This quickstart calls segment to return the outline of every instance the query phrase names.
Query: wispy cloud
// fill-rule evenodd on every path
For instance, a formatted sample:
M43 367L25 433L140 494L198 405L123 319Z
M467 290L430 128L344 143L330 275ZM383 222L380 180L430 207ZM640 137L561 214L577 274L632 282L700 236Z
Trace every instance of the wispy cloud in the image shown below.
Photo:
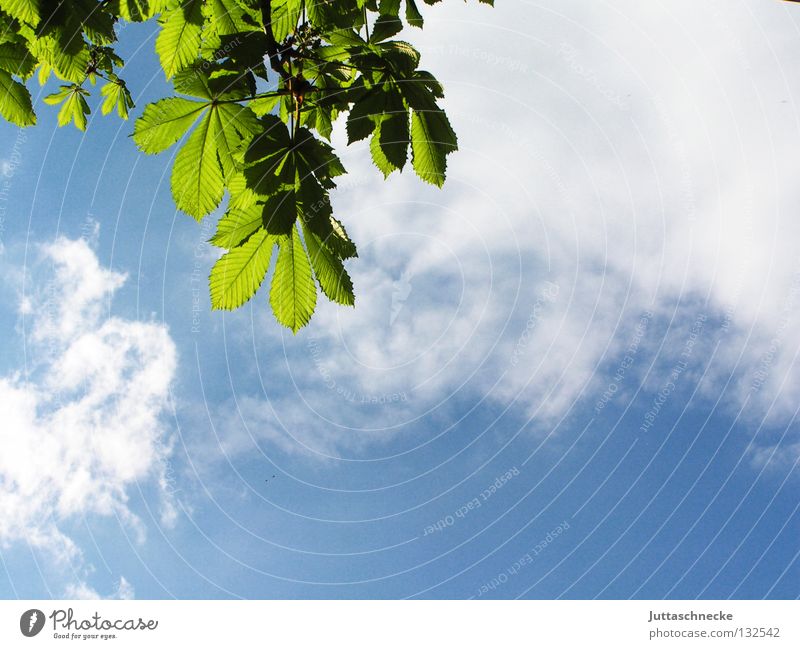
M796 77L781 66L798 53L782 7L765 8L761 17L773 37L754 38L752 15L736 8L680 2L664 6L625 1L611 11L588 10L584 2L558 2L481 10L455 5L433 7L424 31L407 33L425 54L424 64L442 78L448 90L446 105L459 135L461 151L452 157L448 182L442 192L420 185L409 170L383 184L363 148L349 147L345 161L353 175L375 179L333 198L360 245L361 257L350 265L359 297L355 311L322 307L313 323L314 355L296 344L288 353L294 389L319 407L337 397L323 385L344 386L344 395L405 393L408 401L373 415L373 428L405 419L466 393L520 406L545 426L563 416L584 395L593 404L609 383L606 373L618 367L643 313L652 314L653 324L637 344L637 361L626 369L628 391L658 389L680 356L697 314L708 318L684 376L704 377L703 393L737 411L747 399L749 416L778 422L794 413L800 390L797 340L788 335L798 321L796 242L800 231L795 212L800 196L794 176L798 137L793 104L800 95ZM339 393L335 416L342 425L359 426L360 415ZM503 42L503 58L473 45ZM545 286L559 286L558 296L542 302ZM508 30L514 25L540 25L523 33Z

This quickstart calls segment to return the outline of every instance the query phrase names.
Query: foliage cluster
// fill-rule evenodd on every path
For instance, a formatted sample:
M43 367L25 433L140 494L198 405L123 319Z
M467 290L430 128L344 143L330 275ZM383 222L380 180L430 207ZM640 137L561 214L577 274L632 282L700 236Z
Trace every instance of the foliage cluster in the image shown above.
M147 105L134 124L133 140L142 152L155 155L179 144L171 175L171 189L177 208L200 221L228 201L211 242L226 251L211 270L209 284L213 309L235 309L251 299L276 259L268 297L276 319L294 332L308 323L315 309L318 291L339 304L354 305L354 289L343 263L358 254L341 221L333 216L329 194L345 170L330 143L333 121L345 113L348 143L368 139L372 161L385 176L403 169L409 161L419 178L440 187L445 180L447 156L458 148L456 136L439 102L444 92L434 75L420 68L420 53L407 42L393 38L406 26L423 27L423 14L414 0L0 0L0 116L21 127L35 125L36 117L27 83L35 74L43 86L52 75L61 81L58 90L44 97L44 103L58 106L58 123L86 130L91 87L100 82L101 112L127 119L135 102L122 76L125 65L114 49L119 23L157 20L159 32L154 45L166 78L172 82L176 94ZM429 6L441 0L423 0Z

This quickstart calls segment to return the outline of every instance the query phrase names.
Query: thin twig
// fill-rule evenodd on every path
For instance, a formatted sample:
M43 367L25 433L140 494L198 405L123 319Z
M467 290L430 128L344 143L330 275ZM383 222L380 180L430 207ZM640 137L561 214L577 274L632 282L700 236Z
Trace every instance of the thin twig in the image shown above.
M262 20L267 41L266 46L271 68L280 75L281 78L286 81L290 78L290 75L281 64L279 56L278 45L272 32L271 5L271 0L261 0L260 6L261 10Z

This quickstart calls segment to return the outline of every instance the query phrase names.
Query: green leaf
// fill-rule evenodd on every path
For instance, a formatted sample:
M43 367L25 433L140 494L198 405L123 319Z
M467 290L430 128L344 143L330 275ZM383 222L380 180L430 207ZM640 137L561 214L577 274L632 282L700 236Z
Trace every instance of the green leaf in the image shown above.
M338 47L347 48L356 51L360 51L366 48L367 44L361 36L357 32L352 29L340 29L327 34L327 38L331 44Z
M387 15L381 15L376 21L370 36L370 43L377 43L393 36L401 31L403 27L402 23L398 18Z
M73 89L74 85L70 85L68 86L62 85L58 91L50 94L44 97L43 100L46 103L50 105L56 105L62 103L69 95Z
M126 20L130 22L142 22L151 18L167 8L168 0L114 0L111 4L112 11Z
M370 135L375 129L375 122L372 116L382 114L386 105L386 93L383 88L376 87L363 94L355 103L348 116L347 124L348 144L364 139Z
M324 188L319 183L312 173L306 171L302 172L298 170L295 185L295 191L297 198L298 209L305 219L311 223L318 221L326 222L332 211L331 204L331 200Z
M116 108L119 115L122 119L128 120L128 112L134 105L130 93L124 84L119 80L106 83L101 89L101 94L104 98L101 108L102 115L107 115Z
M254 203L243 209L239 208L231 208L218 222L216 233L210 240L211 244L221 248L230 249L241 246L256 232L262 228L263 212L263 205Z
M229 204L228 205L229 209L247 209L253 205L258 201L259 197L247 184L247 180L243 173L236 172L226 179L227 188L230 194Z
M286 235L279 238L279 252L270 292L270 302L276 319L295 333L309 322L316 306L317 291L308 257L304 248L297 228L293 228L291 236Z
M318 139L306 128L302 128L297 131L294 150L296 169L304 176L313 174L322 186L328 189L332 189L336 186L331 179L346 173L345 169L330 145Z
M265 230L271 234L280 235L288 235L291 231L297 218L297 198L294 190L285 190L269 196L263 206L262 217L262 223Z
M40 0L0 0L0 8L11 16L32 25L37 25L40 19Z
M396 40L386 42L378 43L377 48L384 60L390 64L396 75L400 76L404 82L406 78L414 74L417 67L420 61L420 54L415 48L405 41Z
M340 259L345 259L357 257L357 251L355 246L348 236L344 227L341 222L334 218L330 213L326 214L321 214L319 218L308 219L304 215L304 224L310 229L319 237L320 241Z
M425 88L430 96L435 99L444 97L444 91L442 86L436 78L429 72L422 70L415 70L413 80L404 82L403 86L406 90L408 96L414 95L419 92L419 85ZM413 84L417 84L416 88ZM414 102L419 104L419 101Z
M410 152L413 169L424 180L439 186L444 182L448 154L457 149L457 138L438 102L444 91L432 74L418 69L421 54L410 44L395 38L405 25L423 27L420 0L101 0L0 0L0 115L22 127L36 121L25 81L38 71L42 86L52 74L65 84L44 98L44 103L58 105L58 124L74 123L82 131L89 124L88 83L100 85L100 112L127 118L134 102L119 74L124 63L115 51L118 27L159 17L154 48L176 95L146 106L131 134L138 148L149 154L179 147L172 163L170 187L177 207L197 219L219 211L227 190L230 199L210 241L228 252L213 268L210 289L214 308L237 308L254 294L269 270L273 245L279 245L278 262L270 289L270 302L278 320L296 332L309 321L316 305L317 287L334 302L354 305L353 285L343 261L358 254L341 222L334 218L331 193L345 169L330 143L334 125L345 112L348 142L369 139L372 160L385 175L405 168ZM265 54L275 44L283 67L275 72ZM429 6L442 0L422 0Z
M219 259L212 269L209 279L210 292L212 309L220 309L233 310L245 303L256 293L269 269L275 238L262 230L251 237L241 246L234 248Z
M213 117L217 120L216 131L216 143L219 160L226 177L230 177L234 173L240 170L240 165L236 158L237 153L259 130L259 124L256 117L249 108L234 104L218 104L212 108Z
M295 181L295 170L291 139L286 125L275 115L265 115L260 121L262 132L252 139L244 155L244 175L247 181L247 186L261 196L268 196L282 190L293 188Z
M327 106L323 106L315 103L307 103L302 115L301 123L309 128L315 129L326 139L330 140L332 132L332 127L337 111Z
M156 40L155 48L160 60L167 79L171 77L194 62L198 56L201 44L201 36L203 21L201 0L186 0L180 8L170 10L164 13L159 20L161 30Z
M203 58L210 59L227 59L225 63L232 63L240 70L250 70L268 81L268 77L264 63L264 54L267 48L267 38L265 32L258 27L256 22L252 20L252 26L235 34L225 35L218 37L219 43L213 43L211 39L207 39L203 46Z
M412 163L417 175L423 180L439 187L443 185L445 179L446 165L446 156L457 149L457 138L443 110L438 109L431 111L413 111L411 123Z
M172 194L178 208L199 220L217 208L224 194L224 186L222 170L218 161L215 141L218 135L217 121L207 113L179 151L175 159L171 177Z
M406 163L408 152L409 134L408 113L401 97L395 92L387 93L387 99L385 111L382 115L371 140L370 147L373 161L386 177L394 170L402 169Z
M36 59L29 52L23 43L12 43L8 42L0 44L0 69L20 77L26 78L30 76L34 70L36 65Z
M394 167L401 170L404 166L407 159L409 140L409 126L407 111L403 110L400 112L396 112L382 122L380 126L380 131L377 136L382 150L384 154Z
M60 103L62 104L57 117L59 126L64 126L72 122L80 131L85 131L87 122L86 117L91 111L86 101L84 96L90 94L77 84L69 86L62 86L60 91L47 96L44 101L51 105Z
M207 17L207 24L217 35L222 36L232 35L248 30L249 26L245 19L245 12L235 0L207 0L204 7Z
M325 247L319 237L303 223L303 233L313 270L322 291L331 300L343 305L354 306L355 298L352 282L341 261L329 248Z
M74 13L67 13L66 17L59 14L56 18L49 17L42 21L41 33L28 39L28 45L31 52L41 63L46 63L55 73L61 79L75 83L82 83L85 78L90 59L89 49L82 35L82 24ZM65 6L59 5L56 8L68 11Z
M148 154L160 153L177 142L188 130L197 119L201 111L205 108L207 104L177 97L171 97L147 105L142 116L135 123L133 137L134 141L141 150Z
M40 64L38 73L37 74L37 79L40 85L40 86L44 86L48 79L52 71L51 66L45 62Z
M356 247L347 234L343 224L335 218L330 216L331 234L323 239L323 243L330 248L342 259L352 258L358 256Z
M252 95L255 91L255 87L251 85L251 76L247 73L240 70L230 69L226 66L205 62L201 64L192 64L175 75L174 86L177 92L205 99L240 99Z
M81 23L70 21L72 30L82 28L87 37L96 45L110 45L116 40L115 25L115 19L111 14L99 8L96 0L72 0L68 3L73 19L77 17Z
M13 79L7 71L0 70L0 114L8 121L22 127L34 125L37 121L32 106L30 93L23 84Z
M415 0L406 0L406 10L405 12L406 20L410 25L418 28L422 28L424 23L422 15L416 5Z
M254 113L256 116L260 117L270 113L276 108L281 99L281 95L277 95L259 98L251 101L248 106Z
M293 32L300 18L302 7L302 0L273 0L271 4L271 15L272 23L271 28L276 41L280 42Z
M373 162L378 169L382 172L385 179L394 171L398 169L396 165L392 163L381 146L380 140L381 136L381 125L378 125L373 136L370 141L370 151Z
M388 16L397 17L399 14L400 4L400 0L380 0L379 8L378 10L381 16Z

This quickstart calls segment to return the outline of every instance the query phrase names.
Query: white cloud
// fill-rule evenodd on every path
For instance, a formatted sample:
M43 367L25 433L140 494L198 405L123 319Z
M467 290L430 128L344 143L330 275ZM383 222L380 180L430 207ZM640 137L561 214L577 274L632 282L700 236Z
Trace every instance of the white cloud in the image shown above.
M63 524L79 516L115 516L142 536L144 528L127 505L129 489L140 481L163 480L166 458L170 450L169 437L162 420L176 368L176 349L165 326L154 322L138 322L109 315L110 301L126 277L102 266L86 241L61 238L43 248L43 262L34 272L34 293L24 297L22 311L28 340L26 372L0 377L0 410L4 417L0 440L0 543L26 542L59 558L81 561L81 551L63 530ZM129 584L121 579L120 592L129 592ZM87 594L78 583L73 595ZM42 282L48 263L53 272Z
M132 585L122 575L113 593L107 597L103 597L89 585L82 581L68 585L64 592L63 598L67 599L88 600L110 599L113 600L130 600L135 598L135 591Z
M450 158L449 179L442 191L421 184L410 168L384 182L370 164L366 143L347 148L341 128L335 141L356 184L333 194L334 206L360 247L360 258L349 264L358 293L355 311L322 304L305 336L316 343L286 345L292 382L304 402L309 440L318 435L320 446L362 444L368 429L391 429L461 395L518 404L545 426L561 418L583 393L592 404L608 383L608 365L617 366L643 312L655 313L628 381L656 391L674 366L699 315L708 317L684 377L704 377L703 392L737 410L746 402L750 419L776 424L794 415L800 395L797 326L800 322L797 207L800 202L795 170L800 143L796 105L800 100L800 77L783 65L798 55L796 31L800 10L777 3L752 7L681 0L664 4L623 0L612 7L579 1L551 0L544 3L499 3L493 9L473 3L446 3L426 8L426 29L403 33L423 51L423 64L445 83L447 111L459 135L460 151ZM348 399L401 393L409 398L365 417ZM558 286L557 299L538 304L548 285ZM331 436L331 425L365 431ZM260 332L276 329L267 311Z

